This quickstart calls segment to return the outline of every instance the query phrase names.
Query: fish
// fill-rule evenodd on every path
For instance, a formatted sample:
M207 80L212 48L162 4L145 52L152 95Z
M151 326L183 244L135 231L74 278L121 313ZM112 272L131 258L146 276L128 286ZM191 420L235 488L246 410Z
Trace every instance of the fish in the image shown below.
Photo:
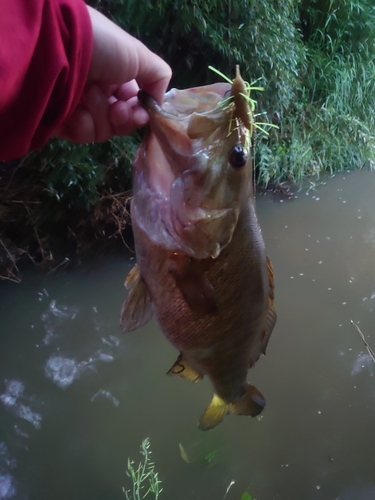
M133 164L133 196L130 210L137 262L124 283L129 291L121 310L120 326L123 332L133 331L154 318L167 339L180 353L167 374L198 383L205 375L211 381L214 391L212 400L199 420L198 427L205 431L219 424L228 413L256 417L265 407L265 399L258 389L247 382L248 371L265 351L277 317L274 305L274 270L267 255L255 208L252 164L250 150L252 122L247 89L238 69L232 84L222 82L183 90L173 89L165 94L163 104L159 105L151 96L141 90L137 98L149 114L149 129L136 154Z

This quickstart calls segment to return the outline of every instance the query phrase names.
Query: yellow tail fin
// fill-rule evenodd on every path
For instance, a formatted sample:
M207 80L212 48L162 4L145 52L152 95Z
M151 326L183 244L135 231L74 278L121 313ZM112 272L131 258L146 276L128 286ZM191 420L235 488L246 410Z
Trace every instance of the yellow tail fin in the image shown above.
M214 427L220 423L228 413L233 413L237 415L245 415L254 417L260 414L264 408L265 404L265 399L255 386L248 384L246 388L246 393L242 398L232 403L226 403L225 401L215 394L211 402L199 420L199 429L204 430L208 430Z

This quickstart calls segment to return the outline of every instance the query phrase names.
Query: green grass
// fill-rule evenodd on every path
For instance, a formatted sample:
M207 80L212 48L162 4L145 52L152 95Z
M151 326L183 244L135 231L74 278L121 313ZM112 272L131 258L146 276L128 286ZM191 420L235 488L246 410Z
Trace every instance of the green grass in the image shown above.
M132 486L129 490L123 487L123 491L127 500L140 500L146 497L152 497L156 500L158 499L162 491L161 482L158 477L158 473L155 470L155 466L151 459L150 441L148 437L141 442L140 452L143 458L136 467L134 460L128 459L126 475L131 479Z
M311 61L305 88L300 100L280 124L280 133L271 133L269 140L263 136L258 139L255 149L256 166L258 170L258 180L265 184L289 179L294 182L300 182L305 176L318 175L325 172L333 173L342 170L374 166L375 152L375 63L371 60L364 60L353 55L346 56L338 54L330 60L320 58L320 54L316 54Z

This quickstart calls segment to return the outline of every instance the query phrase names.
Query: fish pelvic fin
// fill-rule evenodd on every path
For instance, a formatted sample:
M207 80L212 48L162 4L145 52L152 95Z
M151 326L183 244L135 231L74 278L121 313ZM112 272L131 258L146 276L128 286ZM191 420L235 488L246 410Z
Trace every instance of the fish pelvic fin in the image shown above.
M167 373L168 376L176 375L195 383L203 379L203 375L193 368L183 359L183 355L181 353L171 368Z
M245 395L237 401L228 404L221 398L218 395L214 394L213 399L199 420L199 424L198 426L200 430L208 430L221 423L225 416L230 413L238 415L244 415L254 417L260 414L263 410L265 406L265 399L258 389L250 384L247 383Z
M200 430L207 430L211 429L220 423L221 423L225 416L230 412L228 404L221 398L218 395L214 394L213 398L203 414L199 420L198 426Z
M153 312L152 301L149 289L146 283L139 272L138 266L136 264L128 275L124 285L130 289L128 296L124 302L121 310L120 319L120 325L123 332L124 333L132 331L145 324L153 317Z

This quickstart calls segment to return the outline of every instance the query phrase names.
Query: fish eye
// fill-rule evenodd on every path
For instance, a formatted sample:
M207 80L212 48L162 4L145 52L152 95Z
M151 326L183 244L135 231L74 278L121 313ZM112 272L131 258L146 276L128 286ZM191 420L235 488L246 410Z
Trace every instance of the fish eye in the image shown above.
M229 161L232 166L239 169L243 167L246 163L248 158L247 154L241 144L236 144L232 149L229 154Z

